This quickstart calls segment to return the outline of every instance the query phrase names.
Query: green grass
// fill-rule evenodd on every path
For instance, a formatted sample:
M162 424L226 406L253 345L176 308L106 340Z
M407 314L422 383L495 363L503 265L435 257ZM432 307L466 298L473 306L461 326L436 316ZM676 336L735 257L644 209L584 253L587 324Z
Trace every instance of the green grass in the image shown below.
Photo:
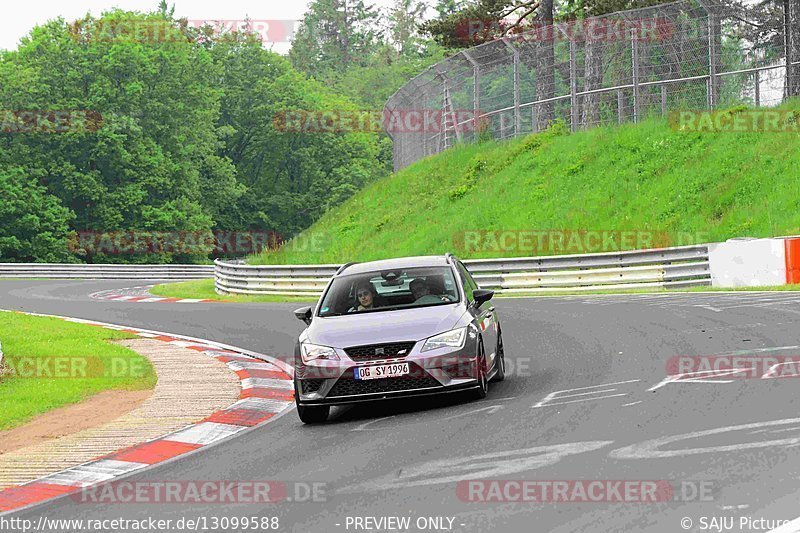
M278 302L307 302L312 301L307 298L293 297L273 295L220 295L215 292L213 279L198 280L157 285L149 290L150 293L157 296L175 298L204 299L226 302L249 303Z
M563 127L507 142L492 142L462 146L423 160L364 189L342 205L327 212L318 222L280 249L251 258L253 264L305 264L362 261L401 256L454 253L463 258L530 256L560 251L465 245L464 231L644 231L667 235L671 246L726 240L738 236L764 237L800 233L800 181L796 177L800 162L800 137L795 133L719 133L674 131L661 119L651 119L636 125L604 127L569 135ZM783 107L800 111L800 101L792 101Z
M6 359L12 369L16 368L18 372L6 373L0 380L0 430L6 430L23 424L35 416L60 407L80 402L99 392L107 390L144 390L153 388L157 380L154 369L148 360L132 350L106 342L115 339L135 338L129 334L97 327L67 322L60 319L45 317L35 317L9 312L0 312L0 339ZM78 366L76 371L66 371L55 377L45 377L43 371L32 371L36 362L47 362L50 371L55 370L54 361L87 361L83 357L89 358L87 378ZM94 372L96 362L107 368L116 368L114 375L105 376L102 371Z

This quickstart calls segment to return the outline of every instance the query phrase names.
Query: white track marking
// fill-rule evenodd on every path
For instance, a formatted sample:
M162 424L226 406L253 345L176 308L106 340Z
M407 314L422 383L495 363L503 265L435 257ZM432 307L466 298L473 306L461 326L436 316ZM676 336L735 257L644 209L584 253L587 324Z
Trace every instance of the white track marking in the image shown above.
M782 447L800 444L800 437L757 442L743 442L736 444L713 446L702 448L696 448L661 450L659 448L681 441L696 439L718 434L739 431L800 423L800 418L794 418L724 427L710 430L706 430L659 438L646 441L614 450L608 456L615 459L648 459L680 457L705 453L723 453L770 447Z
M547 406L574 403L622 396L626 396L627 393L605 395L566 401L557 401L566 398L572 398L580 396L597 395L616 391L616 388L605 389L573 394L563 394L578 391L587 391L591 389L599 389L616 385L620 385L642 381L638 379L635 379L598 385L562 390L550 393L542 400L533 405L532 408L539 408Z
M350 431L354 431L352 432L359 431L381 431L379 430L373 430L365 429L369 426L378 422L386 420L393 418L398 415L392 415L390 416L384 417L369 421L361 424L355 428Z
M800 518L796 519L783 525L766 533L796 533L800 532Z
M471 456L454 457L422 463L413 464L374 480L340 489L337 493L351 493L381 491L410 487L454 483L465 480L500 477L551 466L572 455L594 451L613 443L613 441L590 441L550 445L523 449L511 450Z
M683 373L668 376L654 386L646 391L653 392L671 383L700 383L723 384L731 383L735 380L705 379L703 378L713 378L730 376L747 371L747 369L735 368L736 369L718 370L707 370Z
M800 376L797 372L797 361L787 361L771 365L767 372L762 375L760 379L774 379L788 377L796 377ZM776 375L777 373L776 369L785 365L791 365L795 367L795 373L787 375L782 374L779 376Z
M604 399L616 397L620 397L627 396L627 393L622 393L618 394L608 395L602 396L589 398L585 398L576 400L572 400L561 402L549 402L543 405L539 405L544 402L540 402L533 406L533 408L536 408L554 406L574 403Z
M475 414L486 411L489 414L493 414L500 410L501 410L505 407L502 405L496 405L494 406L488 406L462 413L461 413L442 419L442 421L449 420L461 417L466 415Z
M694 305L694 307L696 307L701 308L713 311L718 313L723 311L723 309L708 305Z
M622 405L622 407L637 405L638 404L643 403L643 401L635 401L637 402L633 402L626 404Z
M740 350L731 352L716 354L711 357L731 356L744 355L748 355L756 353L765 353L778 351L793 350L800 350L800 345L788 345L790 346L785 346L766 348L756 348L748 350Z

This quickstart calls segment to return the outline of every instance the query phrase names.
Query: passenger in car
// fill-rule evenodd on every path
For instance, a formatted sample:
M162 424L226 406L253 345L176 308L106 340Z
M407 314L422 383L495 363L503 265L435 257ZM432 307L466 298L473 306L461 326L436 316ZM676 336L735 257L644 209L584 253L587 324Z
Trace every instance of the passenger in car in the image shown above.
M414 298L414 300L418 300L423 297L430 294L430 290L428 286L424 280L420 278L416 278L410 283L409 287Z
M449 301L443 296L438 296L431 294L430 288L425 280L420 278L416 278L409 285L409 287L415 300L414 304L428 304L439 303L443 301Z

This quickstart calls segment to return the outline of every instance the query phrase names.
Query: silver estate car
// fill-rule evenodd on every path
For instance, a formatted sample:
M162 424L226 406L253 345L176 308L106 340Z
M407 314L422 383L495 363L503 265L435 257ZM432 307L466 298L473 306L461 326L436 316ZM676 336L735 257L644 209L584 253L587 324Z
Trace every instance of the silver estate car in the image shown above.
M465 266L453 254L442 256L413 257L343 265L333 276L316 306L297 309L294 314L308 326L299 336L294 355L296 404L300 419L305 423L324 422L327 418L331 406L384 399L445 393L466 390L477 398L486 397L489 381L501 381L506 373L501 325L491 302L493 291L481 290Z

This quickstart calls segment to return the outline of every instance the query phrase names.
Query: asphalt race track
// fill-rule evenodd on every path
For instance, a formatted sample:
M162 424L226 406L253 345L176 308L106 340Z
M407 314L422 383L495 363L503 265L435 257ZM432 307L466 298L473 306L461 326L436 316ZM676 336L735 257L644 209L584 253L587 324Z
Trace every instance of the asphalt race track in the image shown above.
M134 481L213 480L268 480L324 484L324 502L295 501L263 505L132 504L94 505L62 499L12 516L37 520L42 516L59 519L148 518L165 519L260 516L279 517L280 531L377 531L355 527L355 517L411 516L411 531L505 532L644 531L718 531L711 525L733 517L733 531L755 531L758 520L793 520L800 516L800 380L790 379L666 379L670 357L734 354L800 356L800 293L724 294L600 296L495 300L503 325L509 376L505 382L493 385L486 400L470 401L454 396L439 400L407 401L337 409L327 424L304 427L292 410L270 424L197 453L127 478ZM141 285L144 281L16 281L0 280L0 308L70 316L205 338L280 357L290 353L302 325L291 313L298 304L149 304L91 300L87 295L100 290ZM679 488L671 502L468 502L457 489L462 481L480 479L517 480L664 480ZM419 517L444 517L443 525L416 527ZM741 518L751 520L749 528L739 528Z

